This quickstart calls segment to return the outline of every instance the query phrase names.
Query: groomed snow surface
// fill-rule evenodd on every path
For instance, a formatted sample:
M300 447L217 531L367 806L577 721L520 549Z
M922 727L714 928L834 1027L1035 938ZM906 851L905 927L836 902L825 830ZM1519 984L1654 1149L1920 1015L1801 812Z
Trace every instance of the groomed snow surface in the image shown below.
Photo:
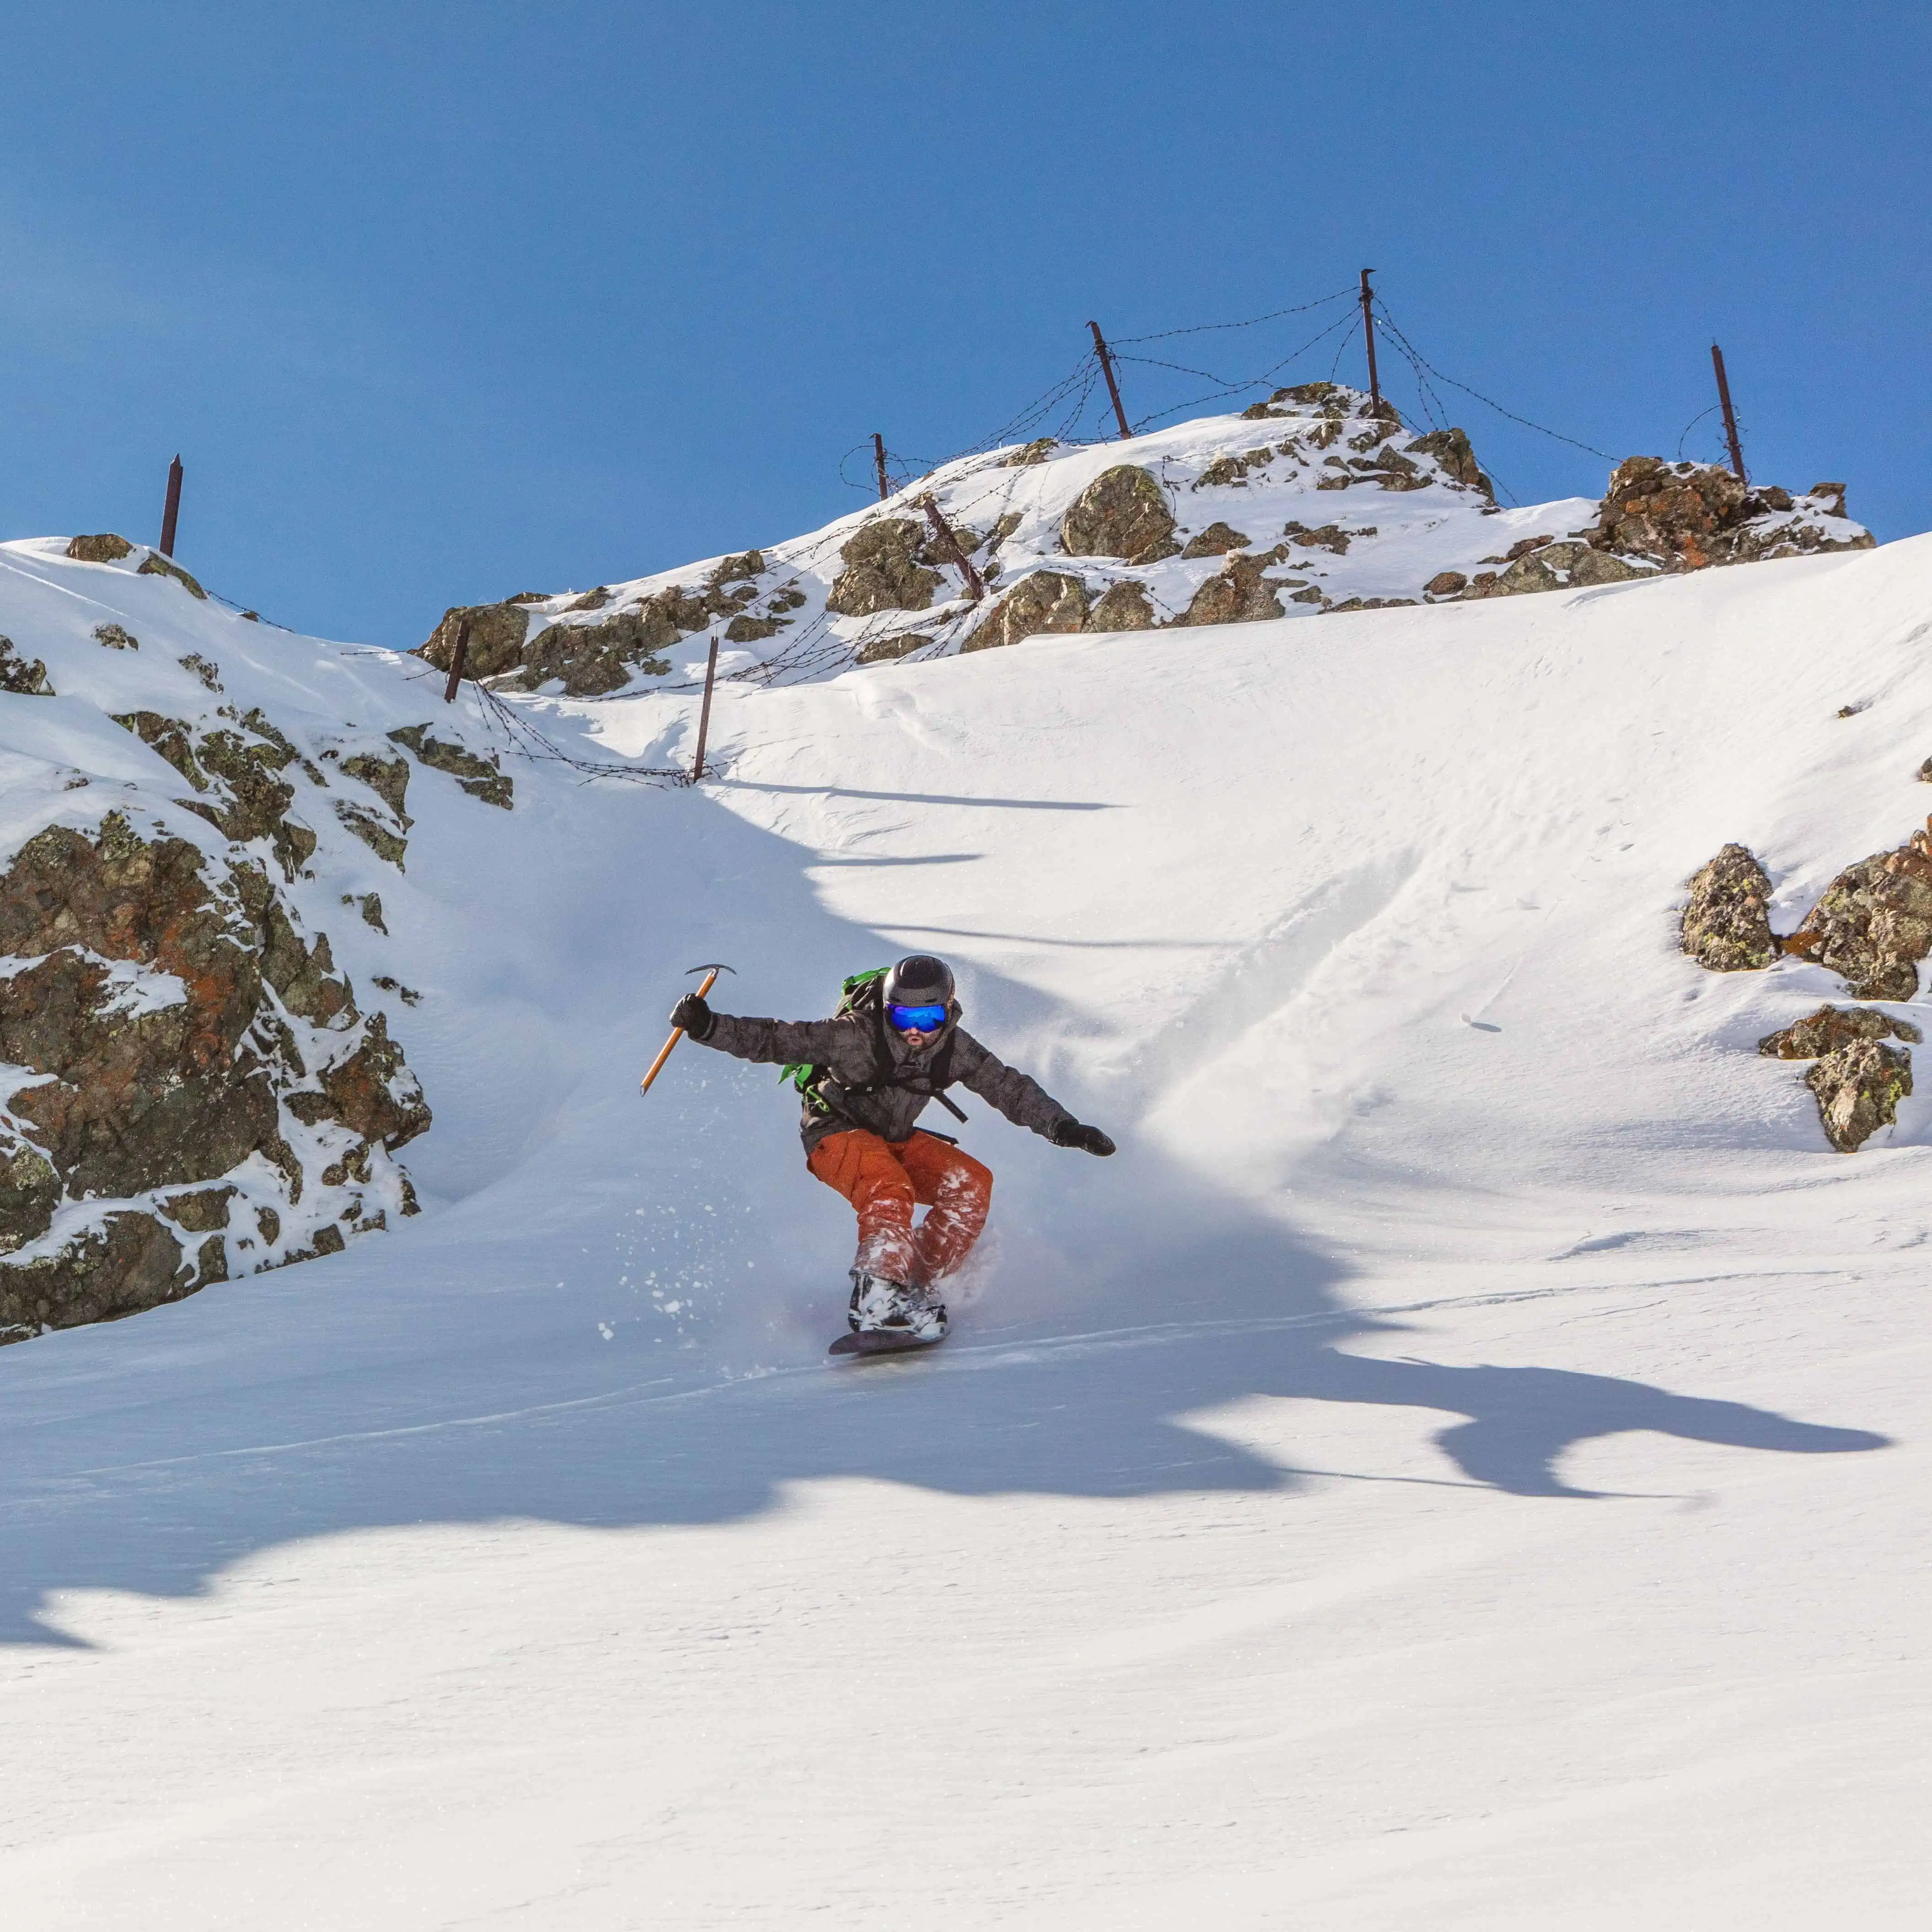
M418 773L406 881L380 874L391 937L326 917L361 998L376 970L424 994L388 1011L437 1118L404 1156L426 1211L339 1256L220 1284L177 1306L0 1351L0 1891L9 1930L706 1928L1875 1928L1925 1922L1930 1079L1862 1154L1829 1154L1797 1066L1757 1057L1756 1039L1844 989L1817 968L1709 976L1675 950L1682 882L1728 839L1751 845L1775 878L1780 930L1843 864L1900 843L1932 803L1932 538L1870 552L1486 604L1025 645L719 700L709 782L672 790L520 763L508 814ZM774 1074L684 1046L647 1100L636 1089L691 964L731 962L718 998L738 1012L824 1012L842 974L917 948L956 962L974 1030L1122 1144L1112 1162L1052 1149L968 1099L967 1144L998 1172L993 1234L945 1348L919 1358L834 1367L850 1212L807 1175ZM443 712L420 666L269 632L142 579L246 701L377 726ZM662 695L522 708L556 742L607 760L689 754L694 704ZM129 737L124 779L165 799L171 774Z

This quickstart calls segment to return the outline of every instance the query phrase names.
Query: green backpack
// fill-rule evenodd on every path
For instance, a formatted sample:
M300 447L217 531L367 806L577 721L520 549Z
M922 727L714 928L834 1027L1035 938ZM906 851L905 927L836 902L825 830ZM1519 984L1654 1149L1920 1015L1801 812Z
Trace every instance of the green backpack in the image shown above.
M832 1018L866 1012L874 1016L881 1063L886 1060L882 985L890 969L880 968L850 975L842 981L841 997ZM904 1084L913 1091L926 1091L959 1120L967 1117L940 1089L950 1082L952 1042L950 1036L929 1072L926 1088L912 1087L911 1083L879 1079L861 1087L846 1084L846 1090L857 1094L868 1094L885 1085ZM796 1063L782 1067L779 1080L790 1080L814 1111L829 1115L832 1110L820 1088L830 1070L811 1063Z

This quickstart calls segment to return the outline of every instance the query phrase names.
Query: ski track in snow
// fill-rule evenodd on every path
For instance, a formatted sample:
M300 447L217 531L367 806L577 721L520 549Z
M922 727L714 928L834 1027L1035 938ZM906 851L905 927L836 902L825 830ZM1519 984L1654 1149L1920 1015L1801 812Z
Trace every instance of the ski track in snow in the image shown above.
M1682 880L1731 838L1765 860L1784 930L1844 864L1900 843L1932 800L1912 775L1932 745L1932 538L1875 551L1490 604L1025 645L718 700L716 782L656 791L517 761L510 814L416 769L406 874L338 840L295 901L406 1049L437 1124L403 1153L427 1211L333 1258L232 1281L148 1315L0 1351L0 1732L13 1798L0 1829L9 1928L730 1926L1491 1928L1916 1926L1926 1886L1927 1210L1932 1082L1856 1158L1827 1152L1798 1067L1759 1058L1755 1040L1844 989L1815 967L1707 976L1675 950ZM823 1010L844 973L916 946L955 960L973 1028L1122 1144L1111 1162L1048 1148L971 1100L967 1142L995 1168L997 1258L937 1354L834 1366L848 1214L806 1175L776 1075L683 1046L647 1100L635 1092L690 964L729 958L730 1010ZM473 699L446 710L416 664L249 626L178 589L20 544L0 555L0 631L46 664L59 698L0 697L6 840L120 802L215 848L172 807L176 775L104 712L196 703L190 651L301 742L429 719L488 743ZM652 762L689 734L695 700L663 694L614 705L528 700L547 734L592 758ZM140 634L138 655L91 641L103 614ZM340 904L380 888L388 937Z

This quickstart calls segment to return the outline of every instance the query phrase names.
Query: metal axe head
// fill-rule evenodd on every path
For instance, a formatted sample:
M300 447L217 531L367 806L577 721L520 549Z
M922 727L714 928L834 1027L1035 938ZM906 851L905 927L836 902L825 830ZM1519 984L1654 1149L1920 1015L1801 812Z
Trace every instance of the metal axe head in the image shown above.
M723 962L706 962L688 970L686 976L706 971L732 973L735 977L735 969Z

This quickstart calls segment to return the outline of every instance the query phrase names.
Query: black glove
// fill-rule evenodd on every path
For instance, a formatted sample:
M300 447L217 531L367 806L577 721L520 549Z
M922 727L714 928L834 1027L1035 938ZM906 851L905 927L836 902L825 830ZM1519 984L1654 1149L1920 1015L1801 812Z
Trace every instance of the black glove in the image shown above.
M712 1031L716 1018L705 999L697 993L685 994L673 1009L669 1018L674 1027L682 1029L689 1037L702 1043Z
M1112 1156L1115 1151L1115 1143L1101 1130L1070 1120L1063 1122L1054 1130L1051 1138L1056 1146L1078 1149L1100 1156Z

